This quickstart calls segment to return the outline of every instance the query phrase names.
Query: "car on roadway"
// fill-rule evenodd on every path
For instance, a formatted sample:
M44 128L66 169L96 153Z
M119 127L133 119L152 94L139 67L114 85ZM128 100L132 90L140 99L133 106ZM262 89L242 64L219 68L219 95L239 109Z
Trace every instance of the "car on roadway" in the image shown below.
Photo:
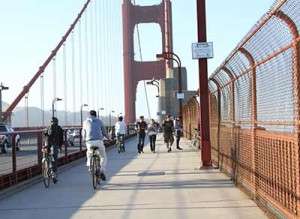
M1 134L0 137L0 144L1 152L3 153L7 153L7 149L12 146L13 135L11 134ZM9 125L4 124L0 124L0 132L14 132L14 129ZM20 136L18 133L15 138L16 146L16 150L19 151L20 149Z
M80 130L76 129L68 129L67 132L67 137L68 145L70 146L74 146L74 140L75 138L79 138L80 136Z

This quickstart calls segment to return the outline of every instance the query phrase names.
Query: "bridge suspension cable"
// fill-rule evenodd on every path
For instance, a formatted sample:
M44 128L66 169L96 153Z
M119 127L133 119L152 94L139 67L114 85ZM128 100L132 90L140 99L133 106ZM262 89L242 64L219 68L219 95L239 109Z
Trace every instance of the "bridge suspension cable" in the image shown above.
M151 118L150 110L149 106L148 93L147 95L146 81L144 80L143 82L145 95L147 107L148 115L149 118ZM139 31L139 27L140 26L136 25L137 31L138 44L139 50L140 60L143 61L142 54L141 44ZM136 4L135 0L134 1L134 5L136 5Z
M88 108L97 110L99 112L101 108L106 115L113 110L115 113L112 118L113 123L116 116L123 112L122 103L124 108L123 88L122 57L122 37L120 33L122 29L121 12L121 8L117 8L115 4L119 5L119 0L105 1L98 2L88 0L71 26L45 61L22 91L7 109L3 115L9 116L11 112L27 94L26 98L40 96L37 101L40 102L41 114L40 118L34 118L34 122L36 126L45 125L45 118L48 119L52 115L49 110L44 109L52 106L52 110L59 119L62 125L80 124L76 119L78 120L79 105L88 104ZM26 99L24 109L28 111L28 101L32 103L34 99ZM50 104L54 98L62 99L62 102ZM40 84L36 83L37 78L40 78ZM28 96L29 91L35 94ZM29 115L32 112L30 108ZM28 117L26 113L24 117Z
M24 96L29 92L29 90L35 82L45 70L48 65L52 59L56 56L56 54L71 32L72 31L82 15L90 2L90 0L87 0L87 1L80 12L75 20L65 34L62 39L51 53L42 66L39 67L39 69L33 77L26 86L24 86L22 91L21 92L8 108L6 110L3 115L3 120L6 120L13 110Z

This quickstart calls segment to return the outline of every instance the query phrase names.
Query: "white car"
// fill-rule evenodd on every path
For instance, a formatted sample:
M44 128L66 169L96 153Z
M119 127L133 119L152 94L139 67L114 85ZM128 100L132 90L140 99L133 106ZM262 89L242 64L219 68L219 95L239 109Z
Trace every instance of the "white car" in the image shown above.
M68 145L73 146L74 146L74 140L75 138L79 138L80 136L80 130L75 130L77 129L71 130L70 128L67 132L67 137Z
M7 152L7 148L12 146L12 139L13 135L8 134L6 135L0 135L0 146L2 154ZM13 128L12 127L8 125L0 124L0 132L14 132ZM16 150L19 151L20 149L20 136L21 135L17 134L15 139L16 145Z

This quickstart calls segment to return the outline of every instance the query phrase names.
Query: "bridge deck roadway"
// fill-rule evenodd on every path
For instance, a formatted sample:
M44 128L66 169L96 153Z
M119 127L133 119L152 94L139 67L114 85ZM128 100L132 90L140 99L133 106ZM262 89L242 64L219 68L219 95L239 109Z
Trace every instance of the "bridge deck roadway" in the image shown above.
M0 218L19 219L66 219L70 218L75 219L100 218L111 219L152 219L156 218L179 219L199 218L224 219L250 219L268 218L247 195L238 189L227 176L215 169L205 170L198 170L199 158L199 152L189 148L189 141L185 139L181 140L182 151L176 150L174 146L172 153L167 153L160 134L158 136L156 153L154 154L150 151L148 141L144 149L144 154L138 155L136 151L136 138L126 141L126 153L118 154L116 148L112 147L107 150L108 160L107 181L102 183L97 190L93 189L90 175L88 174L84 159L68 168L61 167L59 173L59 181L56 185L52 184L46 190L39 176L27 185L19 185L4 194L0 193L1 198L0 203Z

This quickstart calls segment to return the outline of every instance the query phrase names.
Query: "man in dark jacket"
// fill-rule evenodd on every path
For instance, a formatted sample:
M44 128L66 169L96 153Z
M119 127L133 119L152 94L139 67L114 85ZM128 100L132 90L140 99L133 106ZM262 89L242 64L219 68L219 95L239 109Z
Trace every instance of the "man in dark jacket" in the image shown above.
M142 151L144 154L143 150L145 138L147 128L147 124L144 120L144 116L140 116L139 121L135 124L135 128L137 132L138 142L137 148L138 150L139 155Z
M52 154L53 158L52 163L52 175L53 183L55 184L57 181L57 161L59 148L62 146L63 142L63 130L58 124L58 120L56 117L52 117L51 124L47 129L44 134L46 137L46 143L48 151Z
M165 120L164 120L162 125L163 129L164 142L165 142L169 153L170 151L171 153L171 148L174 141L173 134L175 130L174 128L174 124L171 115L167 115Z

